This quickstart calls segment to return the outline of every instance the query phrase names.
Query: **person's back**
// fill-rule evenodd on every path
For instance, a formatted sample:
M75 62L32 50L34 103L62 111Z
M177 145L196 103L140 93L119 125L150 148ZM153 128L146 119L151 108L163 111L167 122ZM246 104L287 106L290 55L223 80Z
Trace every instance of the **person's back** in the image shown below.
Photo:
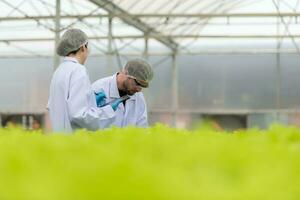
M51 83L50 88L49 107L51 106L50 112L50 116L53 126L53 131L63 131L70 132L72 131L72 127L68 112L68 107L67 103L69 98L69 87L73 81L79 76L83 76L80 74L86 74L84 66L80 65L76 60L70 57L66 57L63 62L59 66L54 73ZM87 80L89 78L86 76Z
M80 128L85 128L91 130L95 130L99 128L99 120L108 120L114 117L115 113L109 105L100 109L97 107L94 94L91 88L91 84L85 68L83 65L88 55L86 36L83 32L77 29L69 29L63 36L57 51L58 54L65 57L63 61L54 73L51 81L48 107L54 133L55 132L71 132L75 129Z

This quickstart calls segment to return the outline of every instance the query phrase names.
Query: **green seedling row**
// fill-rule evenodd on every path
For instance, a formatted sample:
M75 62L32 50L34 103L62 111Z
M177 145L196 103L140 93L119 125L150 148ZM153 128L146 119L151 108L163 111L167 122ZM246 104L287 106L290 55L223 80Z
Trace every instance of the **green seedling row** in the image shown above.
M201 128L191 131L170 128L159 124L146 129L130 127L121 129L115 128L94 132L81 130L72 135L52 134L45 135L38 131L27 131L16 128L6 128L0 130L0 199L51 200L127 199L152 200L164 199L169 200L236 200L262 199L267 200L295 200L300 199L300 132L299 128L275 125L266 130L251 129L232 132L217 131L207 128Z

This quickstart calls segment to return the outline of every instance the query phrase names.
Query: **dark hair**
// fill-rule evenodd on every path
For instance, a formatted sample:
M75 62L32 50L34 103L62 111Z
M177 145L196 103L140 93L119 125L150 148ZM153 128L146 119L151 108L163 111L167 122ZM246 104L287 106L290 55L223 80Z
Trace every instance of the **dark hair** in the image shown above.
M67 54L68 57L70 54L75 54L79 51L81 47L83 47L83 46L80 46L77 50L72 51ZM87 43L84 45L86 48L88 48L88 43Z
M69 56L71 54L75 54L79 51L81 47L78 49L70 52L66 55Z

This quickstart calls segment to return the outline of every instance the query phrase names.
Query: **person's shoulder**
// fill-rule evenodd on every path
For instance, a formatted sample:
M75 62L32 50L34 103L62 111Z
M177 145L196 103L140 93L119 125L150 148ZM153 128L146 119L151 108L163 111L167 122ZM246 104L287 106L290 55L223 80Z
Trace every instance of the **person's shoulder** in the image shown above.
M87 71L85 66L79 63L72 63L72 67L71 71L72 70L74 74L78 74L86 76L87 75Z
M86 69L85 66L75 62L73 63L69 63L66 65L61 67L65 68L63 69L64 73L68 74L67 77L68 75L71 79L76 80L80 79L85 80L89 80L89 77Z
M84 66L78 63L74 62L62 62L55 71L54 74L64 74L72 76L75 75L86 75L86 70Z
M142 92L138 92L136 93L135 94L135 101L134 101L136 106L137 106L139 110L144 110L146 107L146 101Z
M79 63L74 63L74 70L82 72L87 72L86 67L83 65Z
M110 82L113 78L113 76L106 76L108 77L104 77L97 80L92 84L94 85L104 85Z
M59 65L58 69L66 71L77 71L79 72L86 71L86 67L83 65L79 63L72 60L70 61L64 61Z
M111 76L108 77L105 77L97 80L93 83L92 84L92 89L97 92L98 90L99 92L102 88L106 93L108 90L111 79Z
M145 101L145 100L144 96L142 92L139 92L135 93L135 98L140 101Z

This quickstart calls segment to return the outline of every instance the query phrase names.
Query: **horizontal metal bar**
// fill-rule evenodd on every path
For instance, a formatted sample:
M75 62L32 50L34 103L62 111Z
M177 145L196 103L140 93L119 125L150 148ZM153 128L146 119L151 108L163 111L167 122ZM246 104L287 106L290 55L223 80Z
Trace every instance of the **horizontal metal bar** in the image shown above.
M284 38L289 38L291 37L296 38L300 38L300 35L250 35L167 35L167 37L182 39L186 38L187 39L208 38L213 38L211 39L218 38L239 39L245 39L249 38L258 39L270 39L275 38L273 39ZM1 39L0 42L6 43L15 42L31 42L50 41L54 41L54 38L49 37L47 38L13 38ZM155 35L151 34L146 36L144 35L132 35L114 36L111 38L116 39L136 39L155 38L160 35ZM93 36L88 38L91 40L100 40L109 39L109 37L107 36Z
M160 18L164 17L175 18L208 18L215 17L220 18L226 17L224 18L231 17L295 17L300 16L300 13L296 13L292 12L290 13L245 13L224 13L220 14L210 13L202 13L188 14L184 13L180 14L142 14L132 15L142 18Z
M45 114L49 111L43 110L44 111L39 110L35 110L25 111L11 110L8 109L4 110L0 110L0 115L36 115L34 114L43 115Z
M222 35L202 34L200 35L169 35L170 37L177 38L181 38L179 39L185 38L189 39L206 38L220 38L237 39L246 39L250 38L257 39L266 39L271 38L269 39L276 38L274 39L283 38L291 38L291 37L295 38L299 38L300 36L300 35L262 35L264 34L258 35Z
M210 50L212 51L207 50L199 51L188 52L184 51L178 51L178 55L190 55L194 56L199 55L249 55L264 54L273 55L278 53L283 54L299 54L299 52L295 49L279 49L281 50L273 49L247 49L243 50L241 49L237 50L223 49L221 50L217 49L215 50ZM9 54L5 55L1 54L0 58L46 58L52 58L53 56L52 52L49 52L49 54L41 55L42 56L30 55L23 55ZM172 52L168 53L169 52L150 52L149 51L148 56L172 56L173 54ZM133 52L128 52L120 53L119 51L119 56L130 56L135 57L142 56L143 52L139 53ZM108 55L103 53L102 54L96 53L97 54L92 54L88 57L105 57Z
M212 18L210 17L217 18L229 18L236 17L243 18L264 17L299 17L300 13L295 13L290 13L241 13L213 14L208 14L210 13L205 14L203 13L187 14L181 13L183 14L131 14L131 16L139 18ZM56 16L52 15L43 15L39 16L21 16L23 17L16 16L4 17L0 17L0 21L10 21L31 20L44 20L49 19L54 20ZM80 15L63 15L62 14L61 19L71 19L96 18L120 17L122 17L125 15L121 14L115 14L111 13L113 14L102 14Z
M181 114L219 114L238 115L257 114L262 114L266 113L270 114L274 113L295 114L300 114L300 110L294 109L278 109L280 110L272 109L180 109L176 111L175 110L176 113ZM151 109L148 111L151 115L151 113L166 114L174 114L174 112L174 111L166 109Z

